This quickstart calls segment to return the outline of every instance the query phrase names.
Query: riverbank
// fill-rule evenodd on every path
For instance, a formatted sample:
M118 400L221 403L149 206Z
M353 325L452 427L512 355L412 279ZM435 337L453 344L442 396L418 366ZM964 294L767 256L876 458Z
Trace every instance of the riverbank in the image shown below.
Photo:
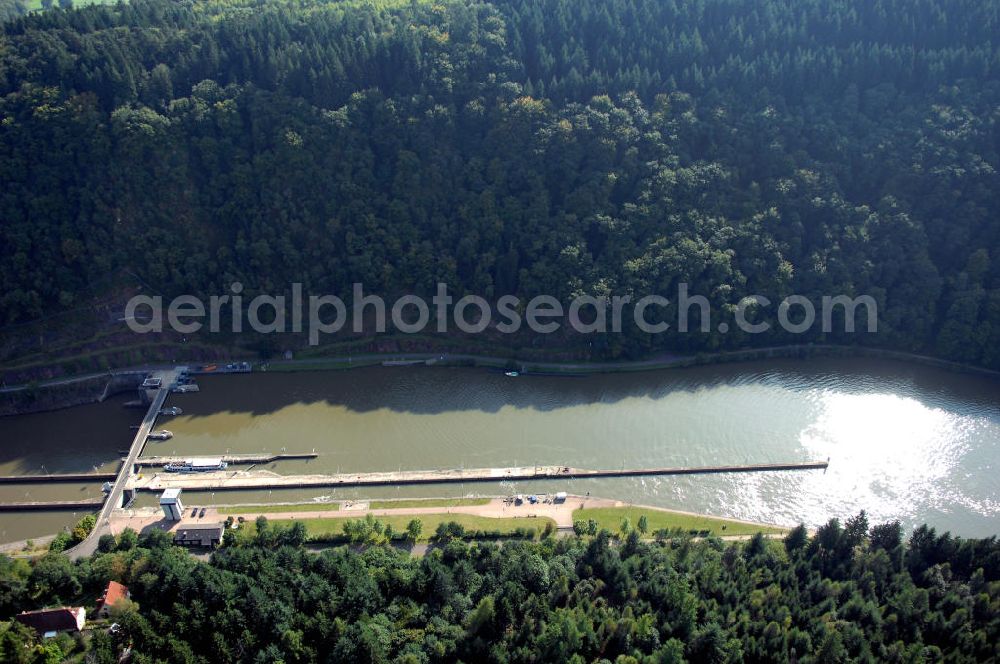
M662 353L648 359L595 362L583 361L523 359L512 357L447 352L365 353L254 362L244 359L232 360L253 364L254 371L286 372L342 371L377 366L397 366L420 365L446 367L477 367L504 371L514 369L522 375L577 376L596 374L627 373L776 359L865 358L896 361L950 371L1000 379L1000 371L945 360L929 356L870 347L807 344L685 355ZM108 396L137 388L140 375L161 367L157 364L124 368L107 372L0 388L0 416L48 411L101 401Z
M56 538L57 534L53 534L40 537L12 542L6 543L0 543L0 554L12 557L26 557L28 558L42 555L47 552L52 541Z
M120 371L58 380L11 387L0 390L0 416L17 415L51 411L76 406L101 402L113 395L137 390L143 379L145 371L128 369Z
M328 503L228 505L205 506L205 517L192 516L195 506L191 503L180 521L167 523L158 507L115 509L110 518L110 532L118 537L126 528L142 533L154 529L170 531L233 519L251 523L261 516L276 522L302 521L310 536L318 540L341 535L345 521L373 516L390 525L395 532L403 532L411 519L420 519L423 529L420 541L426 541L441 523L456 522L468 530L513 533L520 528L531 528L540 534L546 523L563 532L572 531L578 521L585 527L591 519L601 528L618 533L625 519L634 529L645 516L648 533L671 531L697 536L744 537L759 532L769 536L777 536L788 532L788 527L630 503L618 500L586 496L571 495L559 503L544 495L536 504L526 501L516 503L508 497L448 498L337 501ZM0 553L11 556L31 557L45 554L55 534L20 541L0 544Z
M643 360L599 361L546 361L497 356L442 352L364 354L271 361L261 365L264 370L289 372L304 371L343 370L381 365L398 366L421 363L430 366L449 366L515 369L521 374L572 375L584 375L598 373L622 373L773 359L845 358L858 357L893 360L964 373L1000 378L1000 371L945 360L929 356L869 347L806 344L684 355L665 353Z
M701 536L745 536L759 532L769 535L779 535L788 531L788 527L712 516L650 506L633 505L619 500L571 495L560 501L544 496L536 504L525 500L519 503L504 497L475 500L473 504L453 499L428 499L423 507L414 500L399 501L399 507L392 506L394 501L370 501L356 500L324 505L322 510L319 505L250 505L206 506L204 517L192 517L189 509L180 522L166 522L159 510L152 508L117 510L111 519L111 531L116 535L128 528L140 533L154 528L171 531L200 524L221 522L229 518L251 523L261 515L274 522L302 521L311 537L341 535L345 521L373 516L390 525L395 532L403 532L411 519L420 519L425 540L442 523L456 521L468 529L513 531L518 528L536 528L550 522L558 530L572 531L576 522L586 523L592 519L601 527L618 533L625 519L634 528L644 516L648 532L669 531Z

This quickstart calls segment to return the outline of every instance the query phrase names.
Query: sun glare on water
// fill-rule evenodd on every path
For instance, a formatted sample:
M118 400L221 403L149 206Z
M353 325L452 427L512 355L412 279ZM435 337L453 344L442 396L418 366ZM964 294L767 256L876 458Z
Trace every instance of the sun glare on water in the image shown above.
M990 425L987 419L945 411L907 396L885 393L854 394L824 390L814 397L819 406L817 418L800 435L800 443L812 458L831 458L831 466L814 495L817 500L807 508L821 522L825 515L853 512L852 507L863 506L875 518L905 518L916 514L921 507L947 511L947 504L962 500L960 492L951 490L952 476L970 447L970 439L979 427ZM980 504L980 510L989 508Z

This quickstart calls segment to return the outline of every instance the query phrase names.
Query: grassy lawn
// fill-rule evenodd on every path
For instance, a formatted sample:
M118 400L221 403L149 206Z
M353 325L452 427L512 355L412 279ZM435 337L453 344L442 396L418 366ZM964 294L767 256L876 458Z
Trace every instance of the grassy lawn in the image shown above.
M311 503L293 504L281 504L221 506L217 508L219 514L235 514L271 513L292 512L325 511L339 511L340 507L340 502L323 503L309 502Z
M411 499L389 500L380 500L370 501L369 505L369 509L391 509L437 507L475 506L488 504L491 498L433 498L431 499Z
M511 534L518 528L534 528L539 535L544 530L546 523L555 524L553 520L543 517L507 518L493 518L462 514L441 514L377 516L378 521L391 526L394 532L404 532L411 519L418 518L422 524L421 541L427 541L434 533L440 523L455 522L461 525L467 530L499 531L503 534ZM347 517L304 519L299 520L305 524L309 537L343 533L343 525Z
M318 503L314 502L294 504L274 504L218 506L219 514L251 514L255 513L266 514L289 512L303 512L340 511L341 502L337 501L329 503ZM488 504L491 498L432 498L425 499L376 500L369 502L369 509L388 509L475 506Z
M594 519L600 526L614 533L619 532L622 521L627 517L635 529L640 517L645 515L648 522L648 534L663 529L680 529L686 532L693 530L698 531L708 530L714 535L746 535L761 532L766 534L787 532L784 528L768 526L760 526L724 519L691 515L681 513L626 507L614 507L610 508L591 508L574 510L573 521Z

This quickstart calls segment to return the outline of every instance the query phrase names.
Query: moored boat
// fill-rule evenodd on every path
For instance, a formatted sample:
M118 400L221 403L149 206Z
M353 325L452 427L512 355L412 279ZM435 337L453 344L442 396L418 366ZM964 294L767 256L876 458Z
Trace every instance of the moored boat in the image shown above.
M181 461L167 463L164 467L165 472L187 473L198 472L207 472L223 470L227 469L228 463L220 458L192 458Z

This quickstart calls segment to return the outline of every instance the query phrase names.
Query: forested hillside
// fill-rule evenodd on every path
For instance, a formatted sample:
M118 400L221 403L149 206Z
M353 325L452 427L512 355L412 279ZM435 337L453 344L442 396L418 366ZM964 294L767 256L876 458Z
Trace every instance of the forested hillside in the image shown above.
M460 0L423 1L137 0L124 4L37 13L6 23L0 50L0 326L28 321L72 305L75 294L104 276L126 268L166 295L222 293L233 279L247 284L247 293L284 292L297 280L310 292L345 294L354 280L383 295L432 292L435 281L478 295L673 294L679 281L710 297L722 321L745 294L872 295L880 302L878 335L715 334L643 336L634 330L608 344L607 352L634 356L655 349L690 351L804 341L871 344L1000 368L1000 1L984 0Z
M748 542L693 541L684 537L663 542L641 541L635 531L616 539L604 531L594 538L546 538L540 542L468 543L443 539L422 559L383 544L358 551L343 547L318 553L304 550L294 528L266 527L251 544L216 551L210 563L198 562L157 529L137 547L135 533L102 540L102 552L75 566L60 554L49 554L33 563L0 557L0 620L8 619L17 609L63 602L90 604L111 579L127 584L136 603L114 608L117 632L94 629L90 662L112 664L124 646L132 646L135 663L266 662L617 662L734 662L988 662L1000 656L1000 547L995 540L958 540L921 527L904 543L898 523L870 527L863 514L842 525L833 520L810 538L801 527L779 542L757 536ZM66 635L48 643L49 659L23 648L36 639L14 622L7 629L0 621L0 659L6 662L55 661L81 647Z

